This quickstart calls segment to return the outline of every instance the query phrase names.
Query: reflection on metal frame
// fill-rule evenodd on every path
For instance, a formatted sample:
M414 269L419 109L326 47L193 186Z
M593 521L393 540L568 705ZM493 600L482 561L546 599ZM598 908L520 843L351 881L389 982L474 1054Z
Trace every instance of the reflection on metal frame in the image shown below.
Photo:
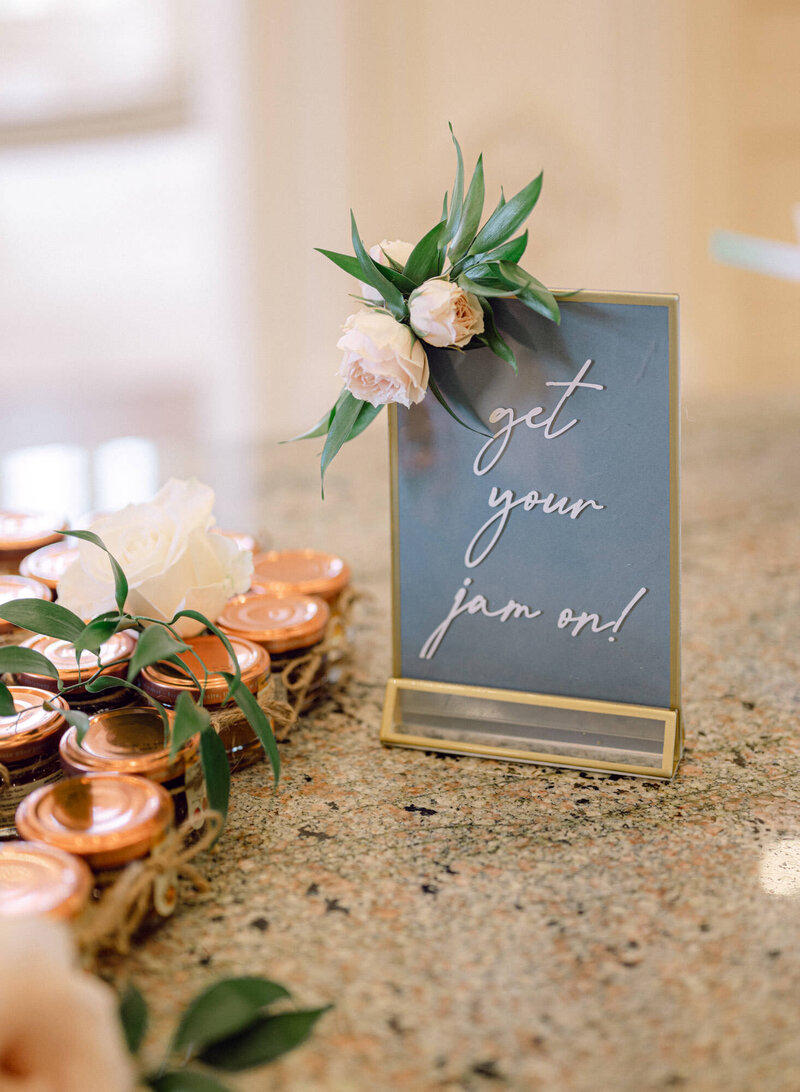
M680 417L678 353L678 296L665 294L582 291L569 295L570 302L598 303L668 307L669 348L670 608L671 687L669 709L413 679L401 677L401 610L399 548L398 485L399 468L397 406L389 406L389 433L391 496L393 677L387 683L380 737L382 744L576 769L604 771L660 779L673 778L683 752L684 728L681 713L680 612L680 533L679 464ZM602 725L604 717L636 718L661 726L657 751L652 752L657 761L626 762L595 757L602 748L575 743L559 752L490 743L491 721L487 733L466 730L481 735L482 743L457 738L455 731L419 732L403 720L403 697L411 694L438 696L551 710L570 710L583 717L590 731Z

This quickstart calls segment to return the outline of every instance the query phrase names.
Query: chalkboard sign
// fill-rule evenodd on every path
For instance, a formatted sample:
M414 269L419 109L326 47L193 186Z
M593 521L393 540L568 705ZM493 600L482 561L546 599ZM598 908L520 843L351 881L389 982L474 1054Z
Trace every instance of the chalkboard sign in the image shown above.
M390 430L393 481L394 677L389 683L382 734L383 742L665 777L672 776L681 751L679 649L677 299L671 296L582 293L561 302L562 322L558 327L513 300L496 303L496 323L516 352L519 375L485 348L438 357L436 377L454 404L470 404L487 427L485 436L456 423L432 396L408 410L391 407Z

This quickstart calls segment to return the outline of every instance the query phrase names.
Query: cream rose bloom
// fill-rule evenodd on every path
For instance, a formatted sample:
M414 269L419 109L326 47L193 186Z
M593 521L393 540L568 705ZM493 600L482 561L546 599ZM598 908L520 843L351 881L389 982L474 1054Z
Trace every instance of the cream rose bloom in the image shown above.
M123 1040L114 991L98 979L77 967L66 926L43 919L0 918L0 1092L130 1092L134 1087L133 1066Z
M407 326L398 322L388 314L372 310L364 310L350 316L343 327L344 333L336 345L345 353L338 374L344 379L346 388L356 397L377 406L397 401L407 407L422 400L428 385L428 361L422 345Z
M172 478L150 502L129 505L116 513L98 518L89 528L100 537L121 566L130 586L125 608L132 613L167 621L180 609L195 609L213 621L218 617L229 598L248 589L252 572L252 553L240 550L233 540L211 532L214 491L195 480L181 481ZM85 618L115 607L113 574L106 554L92 544L78 539L79 557L65 572L57 588L61 604ZM184 617L175 626L182 637L199 633L201 624Z
M464 291L457 283L441 278L434 278L425 282L410 295L409 302L410 325L418 336L430 344L439 347L464 347L475 335L484 332L484 318L480 302L474 294Z
M368 249L370 255L379 265L390 266L389 258L404 267L413 249L413 245L401 240L384 240ZM378 303L382 298L377 290L364 282L360 282L361 293L364 298Z

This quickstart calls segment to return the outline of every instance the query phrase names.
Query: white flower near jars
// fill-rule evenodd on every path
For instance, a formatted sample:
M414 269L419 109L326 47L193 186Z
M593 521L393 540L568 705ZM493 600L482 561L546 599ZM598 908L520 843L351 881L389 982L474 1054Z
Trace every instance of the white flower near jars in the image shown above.
M77 966L66 926L39 918L0 918L0 965L4 969L0 982L0 1092L85 1092L95 1089L105 1092L133 1092L135 1078L132 1063L125 1046L117 1012L117 996L109 986Z
M427 389L429 374L427 357L422 346L408 326L398 322L390 315L376 310L363 310L349 317L343 327L344 333L336 345L345 353L338 374L344 379L345 387L357 398L378 406L397 401L407 407L421 401Z
M381 265L390 267L390 259L402 267L404 267L414 248L412 244L399 240L384 240L369 249L369 254L372 259ZM360 282L362 298L378 303L382 298L377 290L364 282Z
M252 552L240 550L233 540L212 532L214 491L198 481L170 479L150 502L134 504L93 521L89 529L99 536L121 566L130 586L125 608L132 613L169 622L178 610L193 609L214 620L230 597L249 589L252 570ZM58 585L58 602L86 619L115 608L113 573L106 553L93 544L79 539L78 558L66 571ZM203 624L184 617L175 624L182 637L201 632Z
M411 326L418 336L433 346L462 348L476 335L484 332L484 317L480 302L474 294L467 292L456 283L443 278L432 278L411 293L408 306Z

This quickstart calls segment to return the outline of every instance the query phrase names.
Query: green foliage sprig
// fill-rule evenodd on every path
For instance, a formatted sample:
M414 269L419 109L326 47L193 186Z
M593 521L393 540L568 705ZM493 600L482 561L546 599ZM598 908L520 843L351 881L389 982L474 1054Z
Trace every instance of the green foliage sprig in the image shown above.
M191 618L222 640L234 670L221 673L227 681L227 692L221 705L236 703L260 742L271 763L275 785L280 776L280 758L270 721L242 680L237 658L226 634L201 613L190 609L178 611L169 622L125 612L129 584L121 566L98 536L88 531L67 531L63 533L92 542L108 554L114 572L116 609L100 614L87 622L60 604L38 599L18 599L0 605L0 618L32 632L69 641L74 645L78 664L83 650L99 656L101 646L119 631L138 630L139 638L125 678L103 673L125 660L107 661L76 684L64 685L53 662L34 649L11 645L0 648L0 674L21 672L53 678L57 684L56 693L68 702L71 691L81 689L93 694L125 686L158 710L164 725L164 739L173 757L191 736L200 735L200 755L210 807L226 817L230 790L230 771L226 751L203 704L209 673L199 655L204 674L199 678L179 656L190 649L174 628L180 618ZM188 673L200 692L197 701L186 691L179 696L171 723L164 706L135 683L143 668L165 661ZM61 712L67 722L76 727L79 744L89 727L89 716L78 709ZM17 713L9 687L0 681L0 716L13 716Z
M456 157L456 172L452 189L445 194L440 218L413 248L403 266L388 256L386 266L371 257L364 245L351 209L351 235L354 255L317 248L329 260L376 291L380 300L361 299L366 307L388 313L400 324L409 325L409 297L429 280L442 277L478 298L484 319L484 333L475 335L465 348L487 347L518 372L514 351L496 328L492 300L515 299L552 322L561 321L557 295L519 265L528 243L528 231L518 234L540 197L543 178L541 173L507 202L502 191L497 205L481 227L485 196L483 157L479 156L466 192L462 150L450 126ZM326 438L321 458L321 477L342 446L362 433L383 407L358 398L345 387L335 404L312 429L293 439ZM489 434L470 405L451 392L446 396L438 380L436 353L429 355L429 387L434 396L460 425Z

